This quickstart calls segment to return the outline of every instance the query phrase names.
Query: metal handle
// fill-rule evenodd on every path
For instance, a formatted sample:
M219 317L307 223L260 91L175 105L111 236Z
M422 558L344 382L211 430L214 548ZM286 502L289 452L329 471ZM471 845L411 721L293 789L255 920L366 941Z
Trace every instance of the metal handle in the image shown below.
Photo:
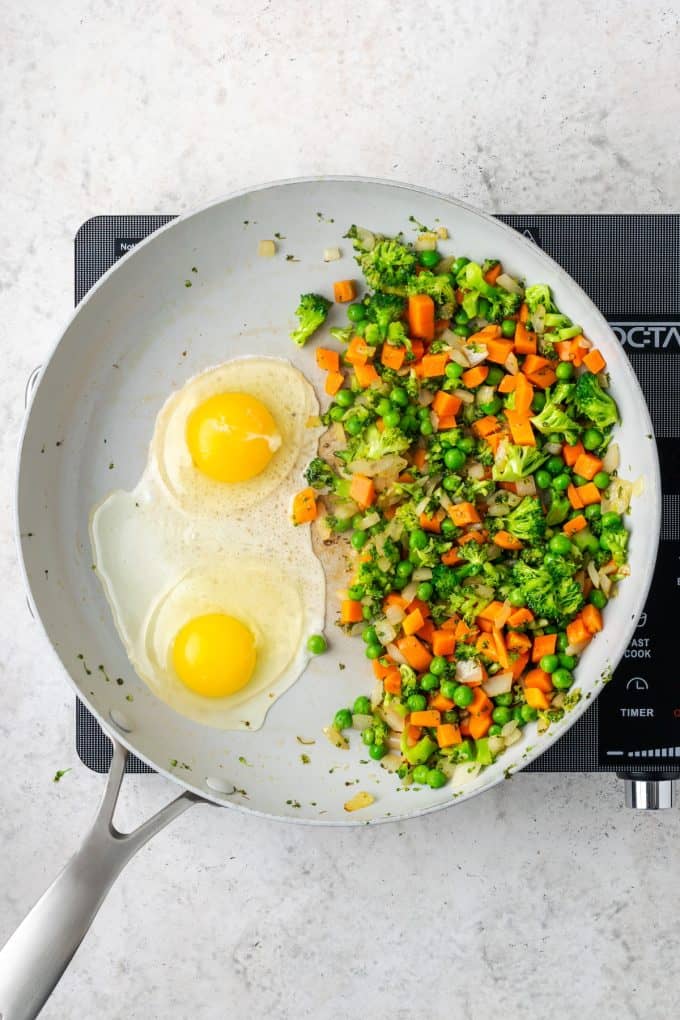
M668 779L655 780L645 779L625 779L625 801L626 807L645 810L658 810L671 808L673 804L673 781Z
M88 930L106 895L124 866L147 841L194 803L210 803L189 792L183 793L131 833L123 834L114 827L113 818L125 769L128 751L113 738L113 757L103 798L93 825L75 854L0 951L0 1020L34 1020L58 982Z

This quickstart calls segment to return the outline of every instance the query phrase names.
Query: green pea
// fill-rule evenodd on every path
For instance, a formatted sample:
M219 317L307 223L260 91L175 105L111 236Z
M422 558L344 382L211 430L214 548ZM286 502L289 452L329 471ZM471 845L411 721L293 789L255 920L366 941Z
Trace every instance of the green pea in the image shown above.
M527 723L534 721L538 718L538 714L537 710L528 704L523 704L520 709L522 720Z
M424 420L429 420L431 412L428 407L420 407L417 413L419 419Z
M512 711L509 707L499 706L492 711L492 718L494 722L502 726L506 724L512 720Z
M342 408L346 409L353 405L354 401L354 395L351 390L345 389L340 389L335 397L335 402Z
M495 697L495 701L496 705L501 706L507 707L511 705L513 701L513 696L512 692L505 692L507 693L500 694Z
M387 746L383 743L375 743L369 746L369 756L374 760L380 760L387 754L388 750Z
M442 656L435 656L430 663L429 669L432 674L439 677L445 673L447 669L447 660Z
M559 668L553 673L551 678L554 686L557 689L567 689L571 687L574 679L571 671L564 668Z
M456 705L461 708L465 708L469 706L473 699L473 690L468 686L461 684L455 690L453 699Z
M412 776L414 782L420 785L428 785L428 776L429 770L427 765L418 765L413 769Z
M585 516L588 521L594 521L598 519L602 516L602 512L599 503L594 503L586 507L583 512Z
M457 276L460 272L470 261L468 258L460 256L461 257L456 258L451 268L451 271L454 276Z
M405 389L401 387L394 387L390 394L390 400L396 405L400 407L405 407L409 402L409 398Z
M355 699L352 710L353 715L370 715L372 711L371 700L366 696L360 696Z
M378 402L376 406L376 411L379 416L383 417L387 414L392 410L392 405L387 398L383 397Z
M424 710L427 706L427 698L421 694L411 694L407 700L407 708L412 712Z
M571 483L570 475L565 472L553 478L552 485L555 490L559 492L566 490Z
M598 489L602 490L606 489L610 481L610 477L608 473L604 471L599 471L594 475L593 480L594 483Z
M520 589L517 588L510 591L508 595L508 601L513 608L523 608L526 604L526 600Z
M368 622L372 618L373 612L369 605L364 605L362 609L362 617L364 621Z
M441 718L443 722L448 723L457 723L459 719L458 712L454 709L443 711Z
M492 724L489 728L488 732L488 736L497 736L501 734L502 727L497 724Z
M383 653L383 647L379 644L367 644L365 647L365 655L367 659L372 660L378 659Z
M593 589L589 596L589 602L599 610L604 609L608 601L606 596L600 589Z
M457 530L456 526L450 518L445 518L441 523L441 533L444 538L451 538L455 536Z
M391 410L382 417L385 425L390 428L394 428L398 427L401 421L401 414L396 410Z
M557 638L556 645L558 652L564 652L570 643L568 638L565 632L559 632Z
M555 370L556 375L558 380L563 381L567 381L571 379L574 374L574 368L571 362L560 362Z
M428 785L433 789L442 788L447 782L447 778L444 772L439 769L434 768L429 770L428 775Z
M515 336L516 326L516 322L508 319L509 320L503 320L501 324L501 332L503 337L508 338L512 338Z
M559 665L563 668L569 670L573 670L576 666L578 661L577 656L573 655L565 654L559 654Z
M363 423L357 415L349 418L344 424L345 431L350 435L355 436L359 434L363 429Z
M599 430L592 428L587 428L583 434L582 441L584 448L590 452L599 448L603 441L603 435Z
M410 533L409 545L411 549L422 550L427 546L429 540L426 532L421 529L417 529Z
M536 483L540 488L547 489L551 485L552 477L548 471L544 469L539 469L535 474L535 479Z
M573 545L566 535L558 533L551 538L549 542L549 548L552 553L561 556L566 556L573 552Z
M422 690L429 692L439 687L440 682L438 677L427 671L420 679L419 683Z
M469 317L464 309L460 308L457 312L454 318L454 322L459 325L466 325L469 321Z
M433 434L434 430L434 426L430 420L423 420L420 425L420 434L423 436L429 436Z
M350 539L352 547L357 551L360 551L365 545L368 539L368 537L365 531L354 531Z
M434 590L433 585L429 582L422 582L418 587L416 594L418 599L423 602L428 602L432 595Z
M472 328L466 325L454 325L452 332L456 335L467 338L472 334Z
M372 727L368 727L361 732L361 741L367 746L371 746L374 742L374 731Z
M409 560L401 560L397 565L396 570L397 576L409 578L413 572L414 566Z
M491 400L479 405L481 410L483 411L485 415L493 415L498 413L503 406L501 398L495 395Z
M335 714L333 724L336 729L340 731L351 728L352 724L352 714L349 708L338 710Z
M550 474L554 476L558 475L564 471L565 465L562 457L553 454L546 463L545 467Z
M456 447L454 447L447 450L444 456L444 462L447 469L451 471L457 471L465 465L466 457L464 451Z
M323 635L316 634L310 636L307 641L307 650L314 655L319 655L324 653L327 649L327 643Z
M560 664L558 655L554 654L548 654L541 657L539 663L540 667L544 672L553 674Z
M352 526L351 518L338 518L334 520L333 526L333 530L337 533L343 533L349 530Z
M349 305L347 309L347 316L350 322L355 323L362 321L366 316L366 306L362 303L355 303Z
M552 444L562 444L563 440L561 434L557 433L549 433L547 441Z
M478 302L477 309L477 313L480 318L484 319L488 319L491 308L490 303L486 298L480 298Z
M485 384L491 386L497 386L501 381L505 374L501 368L497 365L492 365L489 369Z
M518 722L521 726L525 723L522 715L521 706L516 706L512 711L512 715L514 720Z
M334 405L329 410L329 416L332 421L341 421L343 418L345 413L344 409L340 406Z
M374 626L369 626L364 629L362 633L362 638L365 643L370 644L374 644L378 643L377 634Z
M456 682L452 680L442 680L440 686L441 694L450 700L455 700L455 692L458 686Z
M460 438L456 444L457 447L467 454L469 454L473 452L475 448L475 440L470 436L465 436Z
M421 265L427 268L435 268L441 259L441 255L435 250L425 250L420 252L418 256Z
M613 511L609 511L602 514L601 523L604 530L620 528L622 522L621 515Z
M573 479L573 484L578 487L587 484L588 480L584 477L574 472Z
M444 489L447 491L453 492L457 490L461 483L460 477L457 475L447 475L443 480L442 484Z
M534 395L531 406L536 413L540 413L544 406L546 402L546 398L544 393L539 391Z
M462 366L455 362L450 362L446 365L445 374L448 379L455 380L459 379L465 369Z
M356 601L360 601L364 597L365 591L364 586L359 584L350 585L347 591L348 598Z

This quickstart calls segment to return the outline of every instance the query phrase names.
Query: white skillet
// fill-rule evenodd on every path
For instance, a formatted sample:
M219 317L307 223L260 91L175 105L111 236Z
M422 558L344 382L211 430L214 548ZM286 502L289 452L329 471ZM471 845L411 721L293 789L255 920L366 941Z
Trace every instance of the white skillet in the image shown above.
M404 185L367 179L334 177L273 183L232 196L170 223L118 262L86 296L61 335L36 387L22 437L17 498L19 549L30 599L67 680L114 741L114 760L100 816L77 854L0 953L0 1018L18 1020L35 1016L63 972L115 877L140 845L193 802L206 800L231 809L299 823L335 825L364 824L418 815L456 804L489 788L545 751L588 707L629 642L652 580L660 525L660 477L650 418L633 370L602 315L575 282L534 244L494 219L446 196ZM499 257L509 272L552 286L558 303L595 341L607 359L623 423L618 432L623 477L644 478L645 491L632 508L631 576L606 612L606 627L582 657L576 680L584 695L579 706L541 737L528 725L525 738L463 788L402 792L398 781L375 764L361 765L358 739L348 753L334 749L320 733L336 709L372 687L361 642L344 637L335 626L336 596L329 590L326 627L331 652L313 660L300 680L272 708L260 732L227 733L206 728L174 714L138 681L127 661L91 563L88 524L90 509L113 487L133 488L144 466L155 417L168 394L205 367L245 353L287 357L322 391L312 349L297 349L288 338L299 293L313 290L332 296L332 280L358 276L350 245L341 237L352 222L388 234L411 231L410 214L425 224L447 226L451 240L441 247L474 258ZM121 837L111 822L128 749L186 791L135 834ZM343 810L349 795L360 789L374 794L374 804L354 815ZM257 241L283 235L276 258L258 258ZM323 264L323 248L340 245L342 261ZM123 677L122 687L104 677ZM297 737L317 743L302 747Z

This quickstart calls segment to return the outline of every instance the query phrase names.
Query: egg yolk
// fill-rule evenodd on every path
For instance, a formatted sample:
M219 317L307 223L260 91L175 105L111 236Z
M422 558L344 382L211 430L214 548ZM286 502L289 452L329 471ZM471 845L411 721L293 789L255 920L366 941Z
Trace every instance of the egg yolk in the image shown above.
M251 394L236 392L227 392L213 395L193 409L187 418L186 441L195 467L203 474L216 481L229 483L246 481L260 474L267 466L282 441L274 419L266 406Z
M172 660L175 672L187 687L201 696L212 698L220 698L236 693L248 683L255 667L256 655L254 635L246 625L230 615L219 613L212 613L190 619L177 633L172 648Z

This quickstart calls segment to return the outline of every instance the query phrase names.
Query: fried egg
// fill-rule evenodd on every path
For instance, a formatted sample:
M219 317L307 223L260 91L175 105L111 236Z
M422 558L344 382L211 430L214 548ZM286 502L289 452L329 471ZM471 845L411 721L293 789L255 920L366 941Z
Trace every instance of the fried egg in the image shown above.
M311 385L288 362L271 358L243 358L218 366L192 379L166 401L157 418L146 469L133 491L115 491L93 510L90 529L95 564L119 634L134 669L150 690L176 712L209 726L224 729L259 729L269 708L302 673L307 662L306 637L324 628L325 574L312 548L309 529L292 525L290 510L293 497L302 484L302 471L317 449L319 428L307 426L319 408Z

